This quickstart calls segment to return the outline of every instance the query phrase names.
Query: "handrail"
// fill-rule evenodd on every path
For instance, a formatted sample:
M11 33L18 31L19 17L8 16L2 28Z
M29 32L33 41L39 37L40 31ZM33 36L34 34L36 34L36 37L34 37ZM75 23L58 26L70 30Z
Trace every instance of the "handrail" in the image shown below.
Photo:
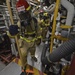
M58 15L58 11L60 2L60 0L56 0L56 4L54 13L54 17L52 30L52 36L56 35L55 34L56 26L56 19ZM53 46L54 37L52 38L51 39L50 50L50 54L52 52Z

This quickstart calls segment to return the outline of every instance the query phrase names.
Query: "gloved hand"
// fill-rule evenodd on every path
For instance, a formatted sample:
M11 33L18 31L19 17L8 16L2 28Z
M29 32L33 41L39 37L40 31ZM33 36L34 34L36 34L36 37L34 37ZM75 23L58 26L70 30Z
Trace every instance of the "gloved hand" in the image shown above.
M9 27L9 31L10 35L14 36L18 34L19 33L19 29L18 25L10 25Z

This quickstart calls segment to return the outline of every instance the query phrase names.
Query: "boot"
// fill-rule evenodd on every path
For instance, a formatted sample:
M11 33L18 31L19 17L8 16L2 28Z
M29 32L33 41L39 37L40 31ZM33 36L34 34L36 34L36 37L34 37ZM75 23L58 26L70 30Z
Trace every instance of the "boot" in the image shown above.
M19 75L27 75L26 70L27 65L24 66L26 67L22 67L22 73Z

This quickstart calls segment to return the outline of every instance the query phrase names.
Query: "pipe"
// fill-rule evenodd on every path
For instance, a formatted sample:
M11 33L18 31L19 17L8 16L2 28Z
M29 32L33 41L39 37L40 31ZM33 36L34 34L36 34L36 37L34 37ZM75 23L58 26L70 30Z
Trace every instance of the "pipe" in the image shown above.
M12 12L10 4L10 0L6 0L7 5L10 16L11 23L14 24L13 15L12 17Z
M2 7L6 8L8 7L4 5L0 5L0 7ZM13 8L12 6L11 8Z
M52 36L51 40L50 49L50 54L52 52L53 46L54 37L53 36L55 35L56 27L56 20L58 15L58 11L60 3L60 0L56 0L56 4L54 13L54 17L52 29L52 34L51 38Z
M46 48L44 49L42 53L41 60L43 64L48 64L49 66L50 62L58 62L60 59L65 57L71 54L75 51L75 39L70 39L72 40L69 40L64 43L50 54L47 56L45 56L46 52ZM45 53L44 54L44 52L45 52Z
M47 9L44 10L47 12L52 13L53 12L55 8L55 4L51 4Z
M67 0L61 0L61 5L65 7L66 8L68 13L67 14L66 25L72 25L72 23L74 16L74 6Z

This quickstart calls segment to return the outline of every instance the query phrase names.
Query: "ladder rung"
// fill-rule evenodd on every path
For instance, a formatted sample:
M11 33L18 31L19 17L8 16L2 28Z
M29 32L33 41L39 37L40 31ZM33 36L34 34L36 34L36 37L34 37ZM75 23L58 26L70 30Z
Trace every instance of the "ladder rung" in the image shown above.
M60 28L64 29L68 29L72 28L72 26L66 25L61 25Z
M68 39L69 38L65 38L59 35L56 36L55 34L53 37L63 41L67 41Z

